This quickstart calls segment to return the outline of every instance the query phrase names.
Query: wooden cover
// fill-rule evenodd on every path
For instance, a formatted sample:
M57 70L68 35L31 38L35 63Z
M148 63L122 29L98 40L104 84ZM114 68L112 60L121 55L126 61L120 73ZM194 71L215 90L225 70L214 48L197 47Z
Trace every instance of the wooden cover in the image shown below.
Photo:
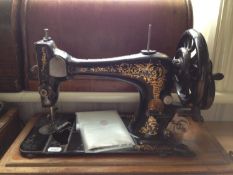
M83 58L91 58L120 56L123 55L137 53L146 48L148 24L152 23L152 29L151 48L167 54L172 57L174 56L177 44L182 33L187 29L192 27L192 14L191 5L189 0L152 0L138 1L126 0L122 1L110 0L67 0L63 1L57 0L50 1L44 0L24 0L22 7L22 23L25 59L25 66L26 90L37 90L37 74L30 72L30 68L37 63L34 55L33 42L40 40L43 36L43 28L49 28L50 34L59 48L66 51L73 56ZM130 91L135 89L125 83L106 79L100 80L96 78L84 77L78 77L77 80L68 81L62 84L62 90L77 91Z
M21 36L20 29L19 16L20 0L1 0L0 3L0 53L1 51L0 58L0 92L6 92L19 91L23 89L23 64Z

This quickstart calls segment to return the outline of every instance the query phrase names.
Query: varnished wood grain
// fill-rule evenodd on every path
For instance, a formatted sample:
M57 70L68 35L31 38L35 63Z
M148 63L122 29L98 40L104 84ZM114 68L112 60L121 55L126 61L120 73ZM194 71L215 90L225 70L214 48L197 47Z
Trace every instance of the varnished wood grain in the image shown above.
M6 150L7 150L16 137L20 131L21 128L20 127L18 115L18 111L16 108L12 108L8 110L1 116L0 117L0 160L1 158Z

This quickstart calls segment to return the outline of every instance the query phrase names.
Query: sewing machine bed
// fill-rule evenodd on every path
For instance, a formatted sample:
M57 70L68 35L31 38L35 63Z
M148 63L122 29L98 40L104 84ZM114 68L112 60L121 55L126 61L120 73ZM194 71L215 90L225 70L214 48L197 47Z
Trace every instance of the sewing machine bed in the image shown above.
M55 137L52 134L48 135L44 135L39 132L40 128L45 125L49 123L49 119L47 117L43 116L40 117L32 129L22 143L20 147L20 151L22 155L27 157L42 156L76 155L91 154L141 154L141 153L146 154L158 154L161 156L175 155L188 156L194 156L195 154L186 146L174 140L170 139L161 141L162 140L156 141L145 140L138 138L133 138L136 144L135 148L125 149L121 149L112 151L108 151L99 153L85 153L83 144L81 136L80 131L76 131L75 126L76 125L75 118L75 114L69 113L62 114L58 114L56 117L56 123L65 123L66 121L71 122L72 126L69 133L64 133L63 135L59 135L59 138ZM130 118L126 115L120 115L125 125L128 126ZM63 140L67 140L67 144L64 144L66 141Z
M233 144L226 139L226 137L232 138L230 133L232 133L232 123L225 122L214 122L214 128L211 121L200 124L195 122L190 122L189 129L183 138L185 139L187 144L197 155L193 157L170 156L168 157L161 157L150 154L104 154L86 154L71 156L48 156L28 158L21 155L19 150L21 144L41 118L41 114L37 114L30 119L22 131L8 150L1 161L0 172L4 174L74 174L150 174L209 174L233 174L233 166L229 156L223 148L212 134L216 134L225 146L228 146L228 150L233 147L228 144Z

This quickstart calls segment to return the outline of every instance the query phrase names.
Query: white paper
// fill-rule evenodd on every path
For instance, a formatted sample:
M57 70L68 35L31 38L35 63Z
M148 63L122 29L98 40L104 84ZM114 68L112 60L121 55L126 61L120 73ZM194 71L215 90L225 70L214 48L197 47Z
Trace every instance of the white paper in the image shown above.
M135 145L135 144L123 122L120 117L117 111L94 111L92 112L77 112L76 115L76 130L80 130L82 138L84 145L85 152L98 152L114 150L125 148L130 148Z

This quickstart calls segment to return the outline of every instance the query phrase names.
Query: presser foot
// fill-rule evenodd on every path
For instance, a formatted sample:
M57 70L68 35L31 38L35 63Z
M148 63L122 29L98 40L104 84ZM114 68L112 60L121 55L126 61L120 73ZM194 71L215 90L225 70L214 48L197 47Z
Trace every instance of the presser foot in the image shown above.
M52 135L54 139L58 142L63 145L63 144L67 144L68 140L68 137L70 133L71 127L72 129L72 124L68 121L67 121L63 123L52 122L54 123L47 124L39 128L39 133L43 135Z

